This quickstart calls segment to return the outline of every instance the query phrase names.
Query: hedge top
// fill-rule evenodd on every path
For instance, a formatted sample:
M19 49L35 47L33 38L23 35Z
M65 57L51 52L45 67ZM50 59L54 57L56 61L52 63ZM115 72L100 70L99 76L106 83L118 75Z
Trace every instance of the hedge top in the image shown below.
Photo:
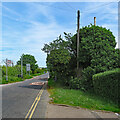
M99 77L108 75L116 73L120 73L120 68L117 68L109 71L107 71L93 75L93 81L95 77Z

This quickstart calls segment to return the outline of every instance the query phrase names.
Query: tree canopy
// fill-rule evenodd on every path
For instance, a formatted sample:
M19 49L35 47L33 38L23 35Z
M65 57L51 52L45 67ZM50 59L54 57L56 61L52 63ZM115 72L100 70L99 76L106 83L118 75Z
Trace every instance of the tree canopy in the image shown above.
M34 70L39 67L38 66L36 63L38 62L35 60L35 57L31 55L27 54L24 54L21 56L19 61L17 61L17 65L21 65L21 57L22 57L23 62L23 66L26 66L26 64L30 64L30 66L33 74L34 72Z
M75 71L77 61L79 61L80 65L80 68L84 68L80 70L82 70L82 78L84 82L85 86L92 86L92 82L91 80L93 75L97 73L102 72L116 68L120 67L118 55L120 54L120 50L119 49L115 49L116 43L115 38L111 31L110 30L99 26L89 25L84 27L83 26L80 30L80 34L79 32L80 37L79 42L80 40L79 51L79 57L77 60L77 34L73 35L65 33L64 32L65 36L64 39L60 36L55 40L49 44L45 44L44 48L42 50L46 52L48 54L47 59L47 65L51 72L54 70L60 77L59 78L66 75L75 77L75 74L73 74ZM64 75L62 73L64 70Z
M79 56L78 60L80 64L80 67L83 67L83 73L82 75L85 82L86 80L85 86L92 86L92 75L98 73L113 69L119 67L118 58L118 50L115 49L116 45L115 37L114 36L110 30L99 26L89 25L80 29L80 34L79 32L80 37ZM71 48L75 56L74 55L74 59L76 59L76 54L77 38L77 34L75 34L71 39ZM86 85L87 84L89 85Z

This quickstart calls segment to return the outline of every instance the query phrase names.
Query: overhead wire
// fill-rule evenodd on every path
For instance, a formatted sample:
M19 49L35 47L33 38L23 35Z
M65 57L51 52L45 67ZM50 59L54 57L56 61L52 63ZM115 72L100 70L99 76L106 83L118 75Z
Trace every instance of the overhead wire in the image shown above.
M62 8L62 9L58 7L56 7L52 5L47 5L42 3L42 5L40 2L40 5L47 6L45 7L50 7L61 10L61 11L68 12L69 10L70 9L66 9ZM72 10L71 12L73 12ZM75 13L75 12L74 11L74 13Z
M97 6L93 8L88 9L83 12L80 11L80 13L85 13L92 10L97 9L100 7L102 7L108 5L112 3L118 2L120 0L118 0L114 2L108 2L110 3L107 2L106 4L102 4ZM67 5L67 6L73 10L72 12L76 12L77 10L69 4L67 4L69 3L63 0L64 2L63 3ZM102 13L105 14L119 14L117 13ZM94 13L88 12L91 14L96 14L98 13ZM60 8L56 7L54 7L58 9ZM48 7L49 7L49 6L48 5ZM62 8L62 10L63 10L63 9Z
M65 4L75 12L76 12L76 9L69 4L67 3L69 2L66 2L63 0L64 1L64 5Z
M114 2L110 2L106 4L102 4L98 6L88 9L81 13L84 13L88 11L96 9L100 7L102 7L108 5L112 3L116 3Z
M85 10L84 12L80 12L82 13L86 13L91 10L98 9L96 8L102 7L108 5L112 3L116 3L114 2L110 2L106 4L102 4L93 8ZM62 7L62 9L58 7L56 7L52 5L48 5L41 3L43 4L39 4L47 7L50 7L64 11L70 11L67 9L63 9ZM76 13L76 9L66 2L64 0L64 4L65 4L70 8L73 10L69 12L73 12ZM101 13L104 14L118 14L116 13ZM91 14L99 14L97 13L92 13L88 12ZM80 25L82 25L81 23ZM117 2L117 1L116 0L116 2Z

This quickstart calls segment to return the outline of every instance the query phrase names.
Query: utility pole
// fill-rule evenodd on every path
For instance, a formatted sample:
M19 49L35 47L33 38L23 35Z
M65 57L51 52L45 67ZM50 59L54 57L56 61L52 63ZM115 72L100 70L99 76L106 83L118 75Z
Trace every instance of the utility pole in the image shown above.
M21 57L21 78L23 78L23 54Z
M96 26L96 17L94 17L94 26Z
M78 9L77 16L77 78L79 73L78 70L79 72L79 60L78 62L79 54L79 23L80 15L80 11Z
M8 61L6 57L6 63L5 61L6 65L6 81L8 81L8 77L7 66L7 61Z

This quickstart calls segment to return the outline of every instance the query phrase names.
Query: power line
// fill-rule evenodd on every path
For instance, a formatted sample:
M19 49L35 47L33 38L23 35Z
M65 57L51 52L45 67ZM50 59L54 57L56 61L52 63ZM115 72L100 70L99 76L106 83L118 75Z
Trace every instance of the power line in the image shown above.
M102 15L105 14L109 14L116 15L120 14L120 13L101 13ZM100 14L96 12L97 13L88 13L91 14ZM84 13L84 12L83 11L83 13Z
M83 12L80 13L86 13L88 11L96 9L100 7L102 7L108 5L112 3L116 3L114 2L108 2L110 3L100 5L90 9L88 9ZM117 0L116 2L118 2Z
M76 12L76 9L69 4L67 3L69 2L66 2L63 0L65 4L75 12Z
M54 5L46 5L42 3L43 4L39 4L47 7L50 7L61 10L62 11L68 12L69 10L70 9L65 9L53 6ZM73 13L73 12L76 13L74 11L70 11Z

